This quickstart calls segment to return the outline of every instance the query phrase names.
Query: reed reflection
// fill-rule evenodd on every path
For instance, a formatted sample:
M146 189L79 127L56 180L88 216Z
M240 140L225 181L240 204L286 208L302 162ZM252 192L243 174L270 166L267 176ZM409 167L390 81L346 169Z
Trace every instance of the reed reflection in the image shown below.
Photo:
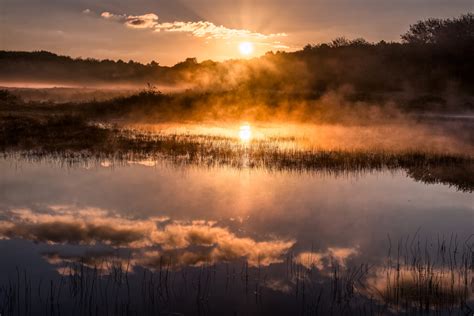
M206 300L216 305L216 299L228 302L255 301L249 308L267 308L277 300L282 309L297 302L299 311L305 314L313 312L346 314L347 309L360 313L370 310L379 315L387 315L403 313L414 315L435 315L447 313L454 310L466 311L474 301L471 280L474 276L470 263L473 258L473 242L468 238L455 243L459 246L449 247L449 240L439 238L437 247L431 238L422 252L418 252L423 236L407 237L397 249L396 256L392 256L390 241L388 245L388 255L366 261L366 253L356 246L352 248L335 247L295 250L284 254L278 251L280 259L271 262L263 260L254 261L255 257L227 256L211 261L213 249L205 246L193 249L175 249L154 250L147 247L138 249L95 249L88 245L82 245L79 251L64 248L43 252L42 257L55 268L60 278L51 281L51 287L55 291L64 285L66 291L53 292L57 310L68 311L72 308L88 309L101 301L100 310L104 312L111 309L123 312L130 308L145 314L152 314L163 308L173 308L185 297L197 297L197 309L204 308ZM43 281L32 278L25 270L23 276L0 291L0 299L9 304L15 304L9 300L18 289L25 288L27 293ZM19 302L31 310L50 310L49 299L43 302L33 295L19 295ZM195 245L208 245L212 239L199 237ZM181 245L191 245L189 241L177 241ZM218 306L219 311L226 311L225 306ZM143 294L148 298L144 305ZM246 241L243 246L253 246Z

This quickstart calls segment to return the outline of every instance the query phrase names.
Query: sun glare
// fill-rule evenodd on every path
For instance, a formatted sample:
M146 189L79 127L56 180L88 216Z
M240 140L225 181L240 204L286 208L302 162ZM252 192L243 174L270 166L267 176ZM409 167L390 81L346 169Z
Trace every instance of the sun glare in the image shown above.
M252 135L250 125L246 124L245 125L241 125L240 128L239 133L239 137L242 142L248 142L251 138Z
M239 50L242 55L247 56L251 55L253 53L254 49L254 45L250 42L243 42L239 44Z

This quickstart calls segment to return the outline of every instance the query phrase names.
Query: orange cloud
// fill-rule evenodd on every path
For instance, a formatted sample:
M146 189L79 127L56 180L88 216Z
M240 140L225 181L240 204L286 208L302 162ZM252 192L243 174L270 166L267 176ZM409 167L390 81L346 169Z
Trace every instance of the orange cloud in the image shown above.
M189 33L196 37L211 39L241 39L266 40L281 37L286 37L287 33L279 33L265 34L244 29L238 29L228 28L222 25L216 25L209 21L187 22L183 21L165 22L161 23L158 21L159 17L155 13L150 13L136 16L132 15L120 15L107 12L103 12L100 16L106 19L118 21L131 28L144 28L151 29L156 32L165 31L163 32ZM285 45L277 44L281 48L286 47Z
M337 264L343 268L350 257L359 254L357 248L347 248L329 247L326 251L320 252L302 252L297 255L294 259L295 262L302 265L308 269L315 268L319 270L323 270Z
M27 209L20 209L7 212L6 219L0 221L0 238L19 238L39 242L53 244L77 244L89 246L97 244L104 244L116 247L130 248L135 254L134 260L138 263L151 267L162 257L172 258L173 262L178 265L197 265L210 262L214 263L244 258L253 266L260 265L264 266L282 261L282 256L294 245L294 241L277 239L264 241L257 241L251 238L237 236L226 227L217 227L215 222L203 221L180 222L158 217L143 219L126 218L112 212L94 208L77 209L71 206L51 206L49 213L40 213Z
M364 293L367 297L375 298L382 303L394 307L412 307L425 306L433 309L447 307L460 306L464 302L474 299L474 293L469 289L469 285L474 279L474 271L467 266L451 269L447 267L436 267L431 263L411 266L402 265L397 268L378 267L366 281L367 284Z

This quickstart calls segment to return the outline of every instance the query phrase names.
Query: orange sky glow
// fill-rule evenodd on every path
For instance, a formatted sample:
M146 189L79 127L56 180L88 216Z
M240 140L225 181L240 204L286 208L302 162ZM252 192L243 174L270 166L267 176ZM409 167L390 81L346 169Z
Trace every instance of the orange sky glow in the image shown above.
M132 60L148 63L153 59L163 65L173 65L189 57L195 57L200 61L210 59L220 61L229 59L258 57L269 51L292 51L300 49L307 44L327 42L339 36L350 38L363 37L370 41L400 41L400 36L412 23L428 17L443 18L454 17L473 9L471 0L442 0L434 2L430 0L410 1L395 1L305 0L286 1L280 0L265 0L256 2L248 0L227 1L219 0L197 0L163 1L141 0L136 1L116 0L96 1L88 0L68 1L2 0L0 15L0 50L45 50L74 57ZM242 43L251 43L243 54Z

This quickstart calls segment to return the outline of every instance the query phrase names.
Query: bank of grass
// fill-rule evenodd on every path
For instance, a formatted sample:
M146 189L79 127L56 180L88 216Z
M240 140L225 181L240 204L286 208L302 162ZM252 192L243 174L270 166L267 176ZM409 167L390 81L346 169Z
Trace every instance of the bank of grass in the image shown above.
M338 174L370 171L403 169L414 179L428 183L442 183L455 186L459 190L472 192L474 188L474 157L451 154L409 151L355 150L329 150L280 148L278 138L258 139L245 143L230 137L203 135L171 134L153 134L121 129L112 125L105 125L101 123L90 123L80 116L54 115L49 117L6 116L0 117L0 151L6 155L16 153L37 158L55 157L73 161L84 159L111 159L115 161L142 160L165 160L178 164L192 164L204 166L228 166L236 168L263 168L271 170L286 170L302 172L318 170Z

